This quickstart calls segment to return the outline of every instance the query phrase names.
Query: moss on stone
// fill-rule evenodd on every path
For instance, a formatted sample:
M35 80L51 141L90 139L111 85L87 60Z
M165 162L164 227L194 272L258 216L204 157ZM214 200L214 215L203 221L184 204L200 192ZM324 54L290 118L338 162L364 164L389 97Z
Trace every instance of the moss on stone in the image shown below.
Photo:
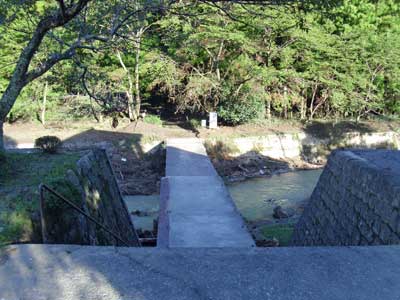
M279 241L279 245L282 246L287 246L291 243L290 242L293 232L294 226L291 224L287 224L283 225L273 225L265 226L261 228L261 231L265 238L269 239L274 238L275 238Z

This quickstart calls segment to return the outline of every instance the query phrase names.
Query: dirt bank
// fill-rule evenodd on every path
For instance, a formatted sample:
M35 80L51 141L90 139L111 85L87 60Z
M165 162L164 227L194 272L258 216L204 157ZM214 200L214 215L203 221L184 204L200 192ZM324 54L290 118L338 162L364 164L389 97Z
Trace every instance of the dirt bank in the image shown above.
M306 170L322 168L323 165L312 164L300 159L281 160L273 159L255 152L253 153L248 153L244 155L236 157L211 157L211 160L219 175L229 182L243 181L249 178L262 177L268 177L277 174L298 170Z

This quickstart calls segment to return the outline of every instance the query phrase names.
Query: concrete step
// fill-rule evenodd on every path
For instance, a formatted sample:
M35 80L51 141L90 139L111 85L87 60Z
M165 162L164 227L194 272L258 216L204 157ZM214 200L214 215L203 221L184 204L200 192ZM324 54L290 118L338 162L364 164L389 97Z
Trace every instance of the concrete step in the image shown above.
M328 300L347 299L358 300L373 299L398 300L400 296L400 277L398 273L400 266L400 246L350 247L260 248L245 249L241 248L208 249L202 248L191 249L183 248L166 249L97 247L62 245L19 245L0 250L0 299L15 300L19 299L40 300L44 299L61 300L120 300L125 299L162 300L187 300L206 299L221 300L264 299L284 300L288 299L305 300Z

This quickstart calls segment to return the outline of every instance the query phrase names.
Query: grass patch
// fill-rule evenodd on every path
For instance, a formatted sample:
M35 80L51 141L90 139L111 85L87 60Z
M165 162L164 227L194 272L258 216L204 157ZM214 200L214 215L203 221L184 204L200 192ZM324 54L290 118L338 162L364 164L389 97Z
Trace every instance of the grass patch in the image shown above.
M55 154L33 153L28 154L18 153L5 153L5 160L0 162L1 173L0 174L0 246L8 243L25 242L35 240L35 228L37 228L38 219L32 216L38 216L39 202L39 194L38 187L40 183L46 183L51 184L54 180L64 178L67 170L70 169L75 170L76 162L82 156L76 153L72 154Z
M279 245L282 246L288 246L290 242L293 233L294 227L294 225L290 224L287 224L283 225L279 225L265 226L261 228L261 232L264 236L266 238L273 238L273 237L279 240Z
M55 154L33 153L26 154L20 153L7 153L5 161L1 164L0 183L0 187L31 186L37 186L42 182L47 182L57 177L63 177L67 169L74 169L77 161L82 155L76 154Z
M160 125L160 126L162 125L162 121L160 117L161 116L155 115L146 115L143 120L144 122L149 124Z

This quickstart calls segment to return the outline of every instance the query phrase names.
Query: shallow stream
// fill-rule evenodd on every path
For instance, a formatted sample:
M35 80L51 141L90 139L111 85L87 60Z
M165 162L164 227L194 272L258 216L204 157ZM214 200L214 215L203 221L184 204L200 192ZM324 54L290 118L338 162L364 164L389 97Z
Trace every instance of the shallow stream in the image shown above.
M273 209L279 205L285 209L293 210L295 213L295 217L300 215L302 211L302 207L310 196L317 182L322 170L318 170L296 171L268 177L248 179L248 180L226 185L238 209L245 219L250 222L267 221L273 222ZM142 230L153 230L153 219L157 219L159 206L159 195L152 195L150 196L130 196L124 197L130 212L139 211L143 214L131 214L136 228L142 228Z
M323 169L309 170L289 172L278 175L274 175L271 177L255 178L240 182L226 185L238 209L246 220L252 222L273 220L273 209L278 205L287 210L291 210L297 215L301 214L302 208L311 195L321 173Z

